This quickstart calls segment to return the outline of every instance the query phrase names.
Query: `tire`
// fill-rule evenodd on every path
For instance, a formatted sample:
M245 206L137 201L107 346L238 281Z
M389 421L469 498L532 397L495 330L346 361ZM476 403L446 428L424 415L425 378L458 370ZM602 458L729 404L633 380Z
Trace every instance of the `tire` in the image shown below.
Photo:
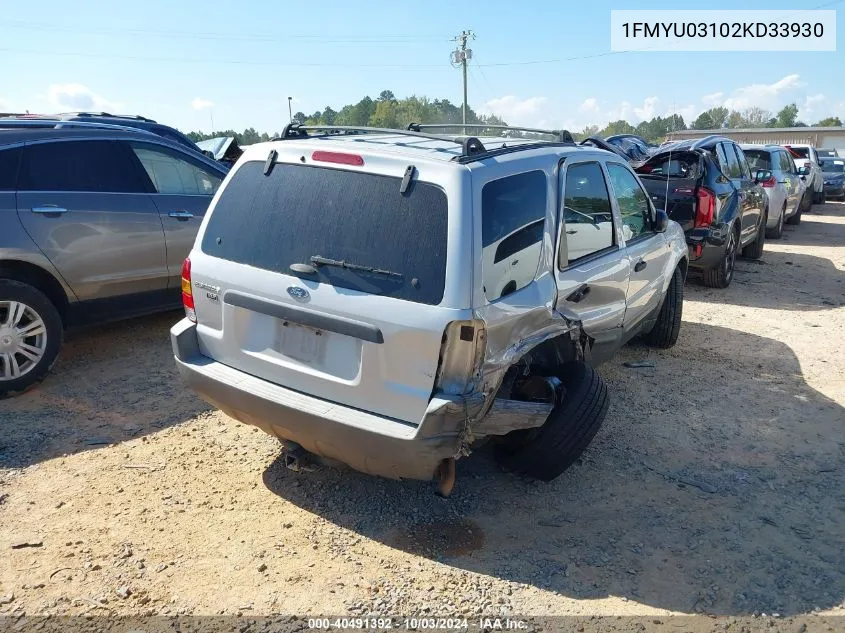
M783 227L785 219L786 211L787 211L785 202L783 208L781 211L779 218L778 223L776 227L772 229L766 228L766 237L773 239L781 239L783 231Z
M0 399L20 393L30 388L45 378L57 359L63 336L63 324L58 311L52 302L37 288L15 280L0 279ZM27 327L32 333L22 338L18 331ZM17 327L11 322L18 318ZM28 346L22 349L21 344Z
M546 421L541 427L527 431L515 431L503 437L498 458L507 468L544 481L551 481L561 474L581 455L595 435L606 417L609 401L607 385L593 368L579 361L571 361L562 365L558 375L565 390L562 400L552 411Z
M793 225L799 225L801 221L801 216L805 209L804 199L802 199L795 214L786 220L786 224Z
M826 204L827 198L826 199L826 194L823 190L820 194L820 196L819 200L820 200L819 204Z
M674 272L665 296L656 322L652 329L644 337L645 341L650 345L658 348L667 349L675 345L677 341L681 325L683 302L684 280L679 267Z
M726 249L725 254L717 267L704 270L702 276L705 286L715 288L727 288L732 281L735 269L735 264L739 243L738 230L732 230L729 239L729 243Z
M742 255L744 258L756 260L762 256L763 252L766 233L765 229L768 217L768 209L766 209L762 217L760 225L758 226L757 235L754 241L742 249Z

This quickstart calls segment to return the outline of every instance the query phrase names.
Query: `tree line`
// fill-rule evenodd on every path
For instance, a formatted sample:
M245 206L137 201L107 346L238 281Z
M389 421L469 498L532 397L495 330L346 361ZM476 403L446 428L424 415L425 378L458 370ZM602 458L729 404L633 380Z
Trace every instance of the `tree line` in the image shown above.
M424 96L412 96L398 100L391 90L383 90L375 100L368 96L353 104L347 104L338 111L329 106L310 114L295 112L294 120L307 125L366 126L404 130L410 123L462 123L462 108L446 99L430 99ZM798 106L793 102L775 113L754 106L741 112L718 106L704 111L688 126L681 115L657 116L634 125L623 119L611 122L604 127L590 126L579 132L572 131L576 141L595 134L604 137L616 134L636 134L652 142L660 142L671 132L687 129L703 130L733 128L799 127L808 125L798 119ZM234 136L239 144L246 145L266 141L279 134L258 133L254 128L247 128L241 133L230 129L211 133L189 132L188 136L196 142L215 137ZM476 124L507 125L503 119L493 115L479 114L469 107L466 122ZM828 117L813 124L816 126L843 126L839 117ZM473 129L474 134L483 135L485 130Z

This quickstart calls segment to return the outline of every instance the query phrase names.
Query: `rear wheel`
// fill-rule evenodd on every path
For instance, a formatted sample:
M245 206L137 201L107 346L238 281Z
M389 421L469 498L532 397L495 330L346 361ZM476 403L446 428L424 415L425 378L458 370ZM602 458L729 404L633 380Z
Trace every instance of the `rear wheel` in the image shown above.
M647 343L656 347L666 349L672 347L677 341L681 325L684 282L681 269L677 268L672 277L660 310L657 321L652 329L644 337Z
M763 214L762 219L757 231L757 235L754 241L742 249L742 257L750 259L759 259L763 253L766 233L765 229L768 218L768 210L766 209Z
M800 224L801 220L801 216L805 209L805 202L807 198L806 192L804 197L799 204L795 214L787 219L786 223L790 225L796 225Z
M773 229L766 228L766 237L776 239L780 239L782 235L786 212L786 203L784 203L783 207L780 213L777 225Z
M0 399L25 390L42 380L48 373L57 358L63 337L63 328L60 315L50 300L35 287L14 280L0 280Z
M725 288L729 286L732 280L734 274L735 264L739 242L739 238L736 230L732 230L728 238L728 242L723 259L715 268L709 269L703 271L703 281L706 286L716 288Z
M579 361L570 361L560 367L559 377L564 394L541 428L524 431L514 431L501 438L499 458L506 467L544 481L550 481L557 477L581 455L597 432L606 416L609 403L607 387L603 380L593 368Z

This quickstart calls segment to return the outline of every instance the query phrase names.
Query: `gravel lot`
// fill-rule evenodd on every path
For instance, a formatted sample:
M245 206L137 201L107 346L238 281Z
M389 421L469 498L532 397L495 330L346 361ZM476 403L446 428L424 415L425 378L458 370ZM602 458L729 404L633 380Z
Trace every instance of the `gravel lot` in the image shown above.
M279 443L258 431L231 421L181 388L171 356L167 329L180 315L162 315L70 334L54 374L38 389L0 404L0 614L364 614L634 614L703 613L740 616L757 613L845 615L845 219L845 205L827 204L786 230L783 241L768 242L761 262L740 261L734 284L724 292L688 282L680 344L664 353L633 344L599 370L610 384L612 401L607 421L583 459L552 484L535 483L501 471L484 451L459 462L457 487L451 500L436 498L431 484L384 480L325 467L297 474L281 466ZM653 359L655 368L626 369L622 362Z

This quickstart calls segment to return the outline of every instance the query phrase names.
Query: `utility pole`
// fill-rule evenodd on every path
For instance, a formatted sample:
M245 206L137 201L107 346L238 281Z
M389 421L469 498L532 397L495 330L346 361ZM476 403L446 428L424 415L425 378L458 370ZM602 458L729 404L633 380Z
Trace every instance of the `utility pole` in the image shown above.
M292 123L293 120L292 115L292 97L288 95L287 100L288 98L289 114L289 123Z
M459 46L452 52L451 60L454 67L458 65L462 66L463 84L462 124L466 126L467 120L468 101L467 90L467 64L468 60L472 59L472 50L467 48L467 41L470 39L475 39L475 33L471 30L464 30L461 34L455 37L454 41L458 42ZM464 126L462 134L466 135L466 128Z

